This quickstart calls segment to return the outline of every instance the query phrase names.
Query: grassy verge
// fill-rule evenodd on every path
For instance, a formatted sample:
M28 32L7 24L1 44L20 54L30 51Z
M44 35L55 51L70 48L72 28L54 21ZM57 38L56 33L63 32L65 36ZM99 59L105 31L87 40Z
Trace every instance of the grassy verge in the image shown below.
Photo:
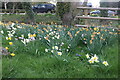
M61 24L61 20L54 14L48 14L50 13L46 14L35 15L35 19L37 23L44 22L46 24L51 24L51 22L58 23L56 24ZM17 14L19 15L13 14L8 15L4 14L6 15L2 15L2 20L3 22L7 22L11 21L14 22L18 21L20 23L30 23L30 22L27 16L25 15L21 15Z
M48 54L45 56L33 56L28 53L21 53L17 55L14 57L3 57L3 78L117 78L118 76L117 71L118 73L118 56L115 55L118 55L118 49L117 45L115 45L111 47L107 47L105 50L104 55L101 55L101 57L105 57L106 59L107 60L111 62L109 62L110 67L108 68L109 67L99 68L101 67L87 65L83 62L78 59L75 58L75 55L69 56L66 58L68 61L69 62L61 60L60 60Z

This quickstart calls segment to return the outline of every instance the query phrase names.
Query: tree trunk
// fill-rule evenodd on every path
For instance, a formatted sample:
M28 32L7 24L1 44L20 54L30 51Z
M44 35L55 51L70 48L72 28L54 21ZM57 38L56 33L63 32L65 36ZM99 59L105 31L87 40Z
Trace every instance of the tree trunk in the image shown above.
M29 20L31 24L35 24L34 12L33 12L30 2L25 2L24 1L23 6L26 12L27 18L28 16L28 22Z
M63 25L68 25L69 26L73 25L76 19L75 20L76 15L80 14L79 13L79 10L76 8L78 7L82 4L79 2L68 2L70 3L66 2L60 2L62 3L57 3L57 10L58 14L60 17L62 21Z
M9 2L4 2L5 11L6 9L7 11L7 3Z
M12 13L15 13L15 7L17 4L18 3L14 2L13 3Z

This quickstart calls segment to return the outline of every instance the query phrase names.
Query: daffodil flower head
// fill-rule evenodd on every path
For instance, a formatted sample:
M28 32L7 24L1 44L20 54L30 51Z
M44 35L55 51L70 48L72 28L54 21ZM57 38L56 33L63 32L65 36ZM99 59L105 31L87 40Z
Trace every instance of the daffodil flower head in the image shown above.
M62 54L62 52L57 52L57 53L60 57Z
M15 56L15 54L13 53L9 54L12 56Z
M13 45L13 43L11 42L9 42L9 45Z
M58 46L53 47L57 50L58 50Z
M8 36L8 40L11 40L13 38L9 37Z
M53 49L55 49L54 45L52 48Z
M45 52L48 52L48 49L45 49Z
M33 37L36 37L36 34L33 34Z
M89 58L90 58L89 54L86 54L86 57Z
M109 65L107 61L103 61L102 63L106 66L108 66Z
M6 47L4 48L7 50L10 48Z
M94 61L93 59L92 59L91 59L88 61L90 64L95 62Z

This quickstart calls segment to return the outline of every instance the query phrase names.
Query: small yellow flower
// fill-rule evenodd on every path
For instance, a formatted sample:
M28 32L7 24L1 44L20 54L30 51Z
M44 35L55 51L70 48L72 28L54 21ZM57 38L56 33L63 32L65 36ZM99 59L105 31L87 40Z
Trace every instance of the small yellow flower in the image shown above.
M94 34L94 35L98 33L96 32L91 33Z
M13 38L9 37L8 36L8 40L11 40Z
M90 40L90 44L92 44L92 40Z
M98 30L96 29L98 28L94 28L94 31Z
M77 31L76 34L77 34L81 31Z
M33 37L36 37L36 34L33 34Z
M31 35L30 33L30 37L33 37L32 33Z
M83 39L86 40L86 38Z
M70 38L73 38L72 34L68 31L68 36L69 34Z
M4 48L7 50L10 48L6 47Z
M15 56L15 54L13 53L9 54L12 56Z
M100 34L100 32L96 33L99 34Z
M9 42L9 45L13 45L13 43L11 42Z
M107 66L109 65L107 61L103 61L103 63L106 67Z
M90 30L86 28L86 31L88 31Z
M60 56L62 55L62 52L60 52L56 53Z

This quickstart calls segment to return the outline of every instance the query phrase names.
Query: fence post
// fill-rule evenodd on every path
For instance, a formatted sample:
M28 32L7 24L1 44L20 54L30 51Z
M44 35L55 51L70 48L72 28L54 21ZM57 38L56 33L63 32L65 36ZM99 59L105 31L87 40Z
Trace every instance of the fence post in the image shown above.
M84 15L87 16L88 16L88 9L84 10ZM85 19L85 25L88 25L88 21L89 20Z

